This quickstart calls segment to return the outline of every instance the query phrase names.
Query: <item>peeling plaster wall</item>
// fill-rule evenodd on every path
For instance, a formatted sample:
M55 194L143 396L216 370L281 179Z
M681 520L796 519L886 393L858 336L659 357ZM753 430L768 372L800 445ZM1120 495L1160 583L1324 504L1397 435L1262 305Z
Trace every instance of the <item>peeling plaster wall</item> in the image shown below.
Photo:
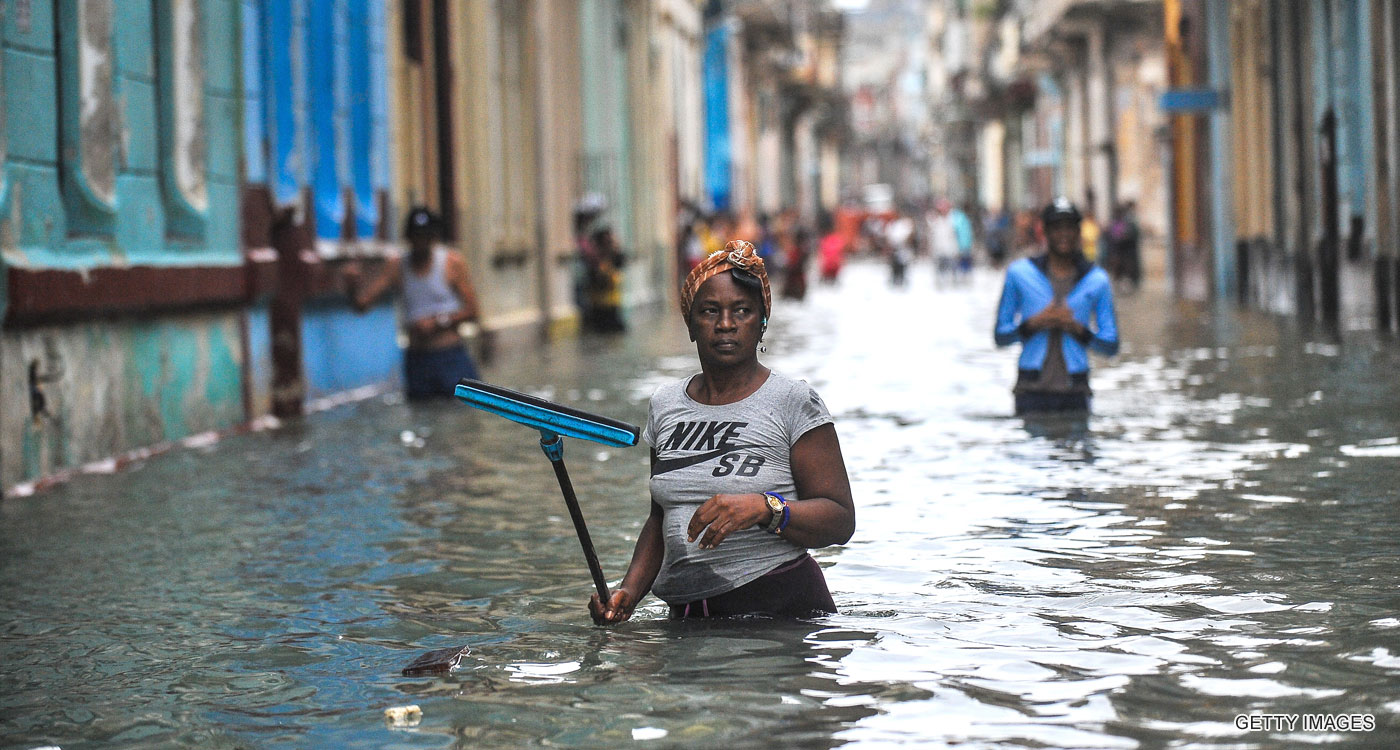
M120 142L120 114L112 83L113 75L112 32L113 22L111 5L101 0L83 0L78 9L79 39L79 78L81 90L81 155L85 175L92 190L104 203L112 203L115 199L116 165Z
M245 421L243 343L246 316L235 297L192 301L171 270L197 268L237 274L244 262L239 245L239 71L237 0L131 2L108 0L14 3L0 1L0 107L4 144L0 151L0 320L10 321L0 332L0 489L145 447ZM51 289L49 272L78 274L89 285L95 275L133 272L103 288L128 298L120 309L149 311L138 315L114 312L86 289ZM46 408L36 419L31 408L30 366L34 364ZM43 299L39 312L22 310L21 300Z
M100 321L5 332L0 340L5 352L0 364L0 485L5 487L143 447L155 445L211 430L227 429L243 421L241 333L238 313L206 313L173 318ZM44 411L33 415L29 371L36 362Z

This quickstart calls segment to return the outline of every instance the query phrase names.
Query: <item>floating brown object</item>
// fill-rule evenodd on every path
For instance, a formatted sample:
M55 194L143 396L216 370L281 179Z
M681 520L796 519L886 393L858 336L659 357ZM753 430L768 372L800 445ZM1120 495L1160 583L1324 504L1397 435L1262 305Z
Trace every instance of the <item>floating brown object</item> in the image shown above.
M469 653L469 648L465 646L458 646L431 651L423 654L414 660L401 671L404 676L415 676L429 674L447 673L458 667L463 657Z

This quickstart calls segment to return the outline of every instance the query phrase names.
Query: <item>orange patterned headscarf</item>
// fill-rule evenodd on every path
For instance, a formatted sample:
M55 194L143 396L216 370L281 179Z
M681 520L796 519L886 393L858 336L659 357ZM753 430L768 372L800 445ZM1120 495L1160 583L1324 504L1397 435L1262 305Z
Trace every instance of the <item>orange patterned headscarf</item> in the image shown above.
M733 269L755 276L761 282L763 301L763 317L766 322L771 310L771 291L763 259L756 252L752 244L743 240L730 240L724 249L713 253L698 264L688 275L682 287L680 297L680 305L683 318L688 321L690 309L695 295L703 284L715 275Z

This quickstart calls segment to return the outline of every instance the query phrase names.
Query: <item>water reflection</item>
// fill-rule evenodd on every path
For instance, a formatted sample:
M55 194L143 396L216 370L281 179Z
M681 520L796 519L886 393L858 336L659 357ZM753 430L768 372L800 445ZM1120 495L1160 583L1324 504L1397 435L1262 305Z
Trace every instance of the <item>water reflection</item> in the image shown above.
M606 747L643 737L706 746L719 742L771 742L772 727L783 726L783 747L833 747L832 735L844 726L876 713L864 697L901 695L926 698L927 693L881 684L843 684L838 667L855 645L875 639L875 633L836 629L819 622L755 620L732 622L640 620L612 630L562 628L486 647L470 667L434 680L405 681L397 687L421 703L440 696L453 699L436 717L442 722L431 731L458 738L458 747L519 742ZM735 707L732 711L715 712L715 703ZM525 727L518 719L524 713L532 714ZM501 717L510 717L509 728L501 726Z
M531 431L471 411L378 400L339 408L286 428L165 456L117 477L84 477L51 493L0 504L0 674L6 747L402 746L440 747L787 746L1309 747L1321 743L1385 746L1400 728L1400 561L1392 530L1400 526L1394 462L1400 454L1400 351L1375 339L1316 342L1267 318L1174 305L1144 292L1121 306L1125 354L1096 368L1094 413L1086 419L1011 417L1014 357L989 342L996 278L938 292L917 268L906 292L888 293L882 268L853 266L838 287L815 287L806 304L780 306L767 338L773 367L813 382L835 414L858 505L858 534L847 547L818 551L841 613L808 622L670 622L652 599L629 625L604 631L590 625L584 607L591 583L551 471ZM636 336L571 341L494 367L491 379L639 423L654 387L697 369L678 320L633 320ZM572 441L565 452L605 573L620 577L647 505L644 450L605 450ZM1374 713L1380 726L1371 734L1240 732L1236 713ZM419 652L459 644L473 649L456 673L409 679L398 673ZM387 727L382 709L414 702L424 709L419 726Z

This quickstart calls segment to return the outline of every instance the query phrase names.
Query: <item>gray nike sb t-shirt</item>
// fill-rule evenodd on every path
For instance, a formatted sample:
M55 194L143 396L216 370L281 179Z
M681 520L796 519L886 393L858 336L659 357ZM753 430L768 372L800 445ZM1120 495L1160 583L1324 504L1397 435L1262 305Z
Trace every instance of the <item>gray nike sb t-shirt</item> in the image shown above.
M663 510L664 560L652 592L670 604L683 604L733 590L804 554L806 550L762 529L752 528L733 532L711 551L687 541L687 527L694 512L713 495L776 492L790 501L797 499L791 464L791 447L809 430L834 421L819 395L806 383L772 372L756 392L736 403L714 406L700 404L685 394L690 377L660 387L653 396L642 437L656 452L650 483L652 498Z

